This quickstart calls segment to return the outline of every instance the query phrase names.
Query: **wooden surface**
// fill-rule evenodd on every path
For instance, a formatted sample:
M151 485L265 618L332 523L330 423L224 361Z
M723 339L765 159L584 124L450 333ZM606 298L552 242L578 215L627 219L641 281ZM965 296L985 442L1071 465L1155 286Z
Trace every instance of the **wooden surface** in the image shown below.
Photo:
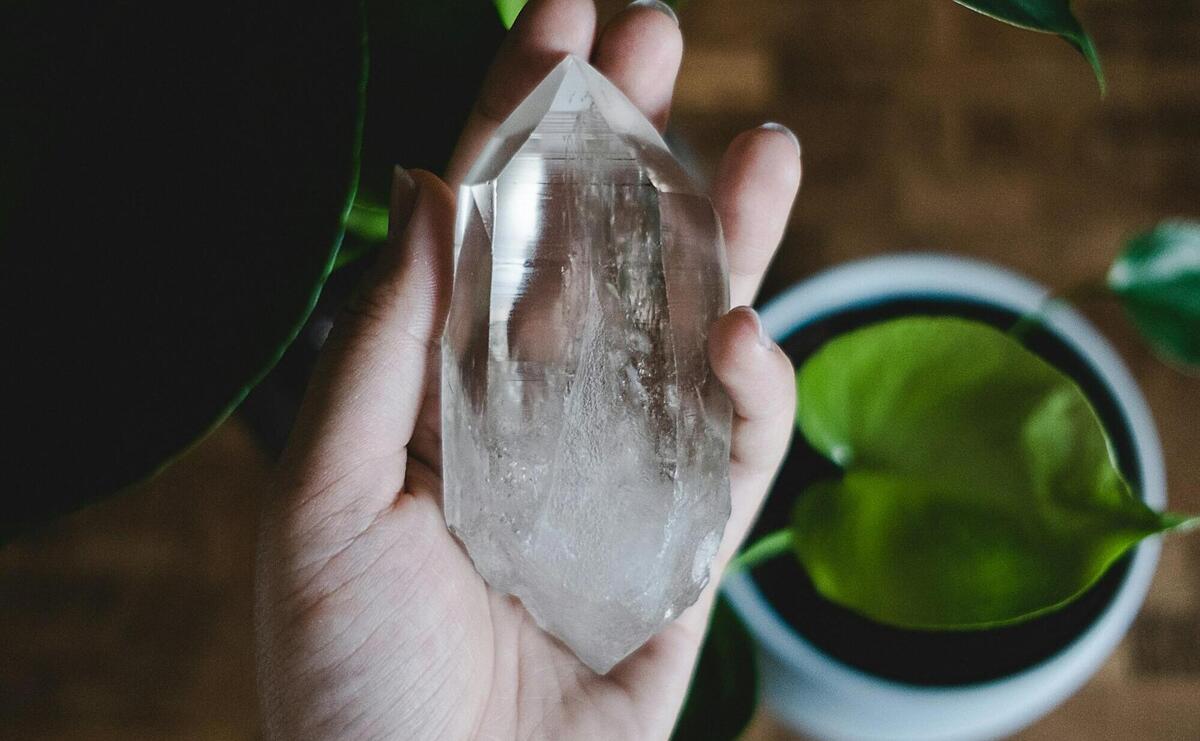
M674 120L704 162L715 162L726 142L740 129L773 119L796 130L804 147L805 182L782 249L764 288L767 295L823 268L856 257L906 250L927 250L968 255L1008 266L1059 290L1103 274L1124 236L1169 215L1200 217L1200 4L1164 0L1073 3L1097 41L1109 76L1110 94L1101 100L1084 62L1064 42L1003 26L951 3L934 0L845 0L833 2L777 0L693 0L682 15L687 47ZM1149 599L1127 638L1098 675L1071 700L1020 736L1025 739L1200 739L1200 536L1168 539ZM1083 309L1113 341L1145 391L1164 441L1171 504L1182 511L1200 512L1200 383L1152 359L1115 307L1090 304ZM758 741L795 739L763 714L747 736Z
M1169 214L1200 216L1200 5L1179 0L1099 0L1074 4L1093 30L1109 71L1111 95L1101 101L1084 61L1057 39L1001 27L944 0L692 0L682 17L688 45L674 125L710 170L724 145L738 130L772 119L796 129L804 143L805 185L784 246L765 288L768 293L847 258L918 248L966 254L1004 264L1059 288L1102 273L1122 236ZM251 578L255 508L269 463L237 421L227 424L152 484L86 510L0 550L0 739L248 739L257 736L251 639ZM1024 739L1200 739L1200 536L1169 540L1146 607L1116 654L1080 693L1024 734ZM1173 506L1200 512L1200 384L1148 356L1118 310L1097 304L1085 308L1121 352L1146 392L1163 437ZM747 736L760 741L793 738L763 715Z
M70 516L43 531L28 535L0 551L0 739L250 739L257 735L252 636L252 581L257 504L270 464L246 430L235 421L226 424L150 484Z

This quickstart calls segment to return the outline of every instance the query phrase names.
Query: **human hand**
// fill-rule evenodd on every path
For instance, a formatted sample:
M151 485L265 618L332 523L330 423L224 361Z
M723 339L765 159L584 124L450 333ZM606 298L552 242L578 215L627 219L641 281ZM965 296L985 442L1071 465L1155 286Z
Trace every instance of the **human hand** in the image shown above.
M718 580L714 578L695 605L604 677L591 672L563 645L540 630L517 600L489 589L444 523L441 511L438 344L450 294L454 207L451 189L430 173L398 171L393 188L391 234L371 274L330 335L265 507L260 536L256 599L259 683L268 735L273 738L522 739L666 739L679 712L710 614ZM593 0L534 0L526 8L495 62L447 176L453 182L461 177L493 129L565 53L591 59L656 125L664 126L681 53L681 37L673 19L647 6L630 6L595 36ZM791 426L794 391L790 363L777 346L762 337L756 314L737 308L716 322L708 337L711 364L735 405L730 471L733 512L711 572L718 576L742 540L785 450ZM761 127L735 138L718 170L711 197L724 225L734 304L750 303L781 235L800 177L798 150L788 133Z

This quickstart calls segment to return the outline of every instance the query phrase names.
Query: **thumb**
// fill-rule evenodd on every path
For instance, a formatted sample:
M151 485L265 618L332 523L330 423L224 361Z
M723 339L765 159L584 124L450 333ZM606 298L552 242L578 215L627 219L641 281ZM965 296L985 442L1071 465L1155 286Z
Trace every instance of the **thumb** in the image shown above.
M398 485L403 482L404 449L410 441L426 388L430 380L451 290L454 199L448 187L437 176L424 171L409 171L396 167L393 179L388 240L364 281L336 321L316 368L285 454L284 466L303 458L305 471L322 471L322 478L334 479L373 460L394 459L398 464Z

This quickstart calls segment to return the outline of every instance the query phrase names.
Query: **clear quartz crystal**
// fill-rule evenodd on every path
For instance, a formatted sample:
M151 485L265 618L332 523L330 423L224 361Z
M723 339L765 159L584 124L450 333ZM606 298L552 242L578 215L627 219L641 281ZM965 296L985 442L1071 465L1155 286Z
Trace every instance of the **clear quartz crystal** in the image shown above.
M445 519L491 587L518 596L542 628L561 639L594 671L605 673L696 600L705 583L730 510L728 476L731 405L708 365L705 347L709 325L728 308L728 276L719 224L709 200L694 186L652 125L610 82L583 61L567 56L514 111L487 144L459 192L453 298L443 342L442 392Z

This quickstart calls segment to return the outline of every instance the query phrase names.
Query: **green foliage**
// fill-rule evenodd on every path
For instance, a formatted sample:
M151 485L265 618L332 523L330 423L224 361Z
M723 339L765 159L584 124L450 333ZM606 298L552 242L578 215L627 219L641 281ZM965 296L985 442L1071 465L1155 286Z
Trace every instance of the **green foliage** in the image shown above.
M907 317L874 325L834 338L804 364L797 376L799 427L810 443L844 469L842 479L817 483L800 497L794 512L792 546L818 589L824 596L880 622L911 628L938 629L980 628L1019 621L1063 605L1092 585L1115 559L1144 537L1185 523L1184 518L1152 512L1133 494L1113 463L1102 424L1074 382L1002 333L986 325L956 318Z
M277 359L309 313L334 257L356 181L364 79L363 16L358 4L241 3L222 0L182 8L143 0L118 3L52 0L0 3L0 243L6 256L3 293L11 308L4 346L14 403L5 407L10 469L0 504L0 538L143 478L223 418Z
M1131 239L1112 267L1107 278L1108 286L1119 298L1137 327L1157 351L1169 360L1196 368L1200 363L1200 223L1175 221L1162 223L1153 229Z
M695 677L673 735L673 741L687 741L737 738L749 723L757 703L757 671L752 640L740 619L721 595L717 600L708 633L699 658Z
M495 0L496 7L502 22L505 28L511 28L521 10L528 0Z
M1106 90L1105 77L1099 56L1093 42L1071 10L1070 0L954 0L959 4L996 19L1026 29L1055 34L1064 39L1079 51L1091 66L1103 95Z
M389 215L387 207L382 205L373 203L363 198L358 198L354 202L347 216L346 223L346 230L368 244L377 244L385 241L387 236ZM344 255L339 255L339 265L343 263Z

